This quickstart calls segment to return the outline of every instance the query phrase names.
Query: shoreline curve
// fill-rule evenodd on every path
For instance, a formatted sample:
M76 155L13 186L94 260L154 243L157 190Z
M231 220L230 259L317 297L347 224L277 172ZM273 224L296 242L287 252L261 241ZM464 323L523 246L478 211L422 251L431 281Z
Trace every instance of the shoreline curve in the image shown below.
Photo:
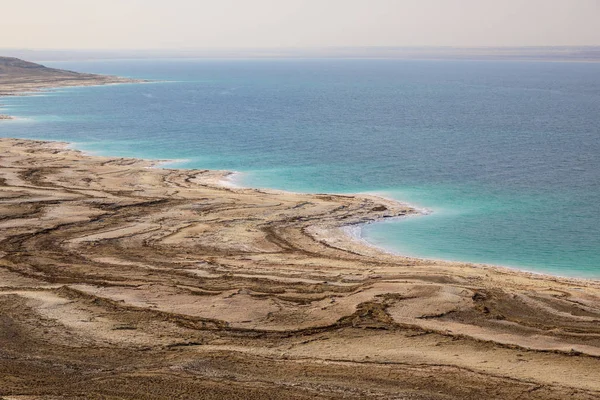
M414 213L414 208L376 196L296 193L277 190L229 187L221 184L228 171L156 168L161 161L87 155L60 142L0 138L0 372L0 396L82 396L135 398L214 395L225 397L309 399L317 395L332 399L481 399L564 399L589 400L600 397L600 281L543 275L500 267L397 256L356 241L343 232L343 226Z

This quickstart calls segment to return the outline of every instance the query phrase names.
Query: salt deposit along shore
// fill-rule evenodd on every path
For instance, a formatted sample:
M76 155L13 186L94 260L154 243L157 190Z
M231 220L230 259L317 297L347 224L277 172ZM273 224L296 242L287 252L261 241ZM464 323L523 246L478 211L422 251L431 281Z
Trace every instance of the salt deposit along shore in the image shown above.
M388 254L351 239L339 228L351 224L413 213L412 209L379 197L297 193L229 187L218 184L227 172L151 168L153 161L87 156L60 143L13 139L0 139L0 396L7 398L106 398L311 398L510 399L591 399L600 397L600 282L544 276L500 268L405 258Z
M496 267L407 258L383 252L345 234L345 226L415 213L410 207L375 196L289 193L221 185L228 172L155 168L157 161L89 156L60 143L0 138L0 399L89 399L112 398L145 399L313 399L598 399L600 390L600 282L539 275ZM12 94L21 93L15 83Z

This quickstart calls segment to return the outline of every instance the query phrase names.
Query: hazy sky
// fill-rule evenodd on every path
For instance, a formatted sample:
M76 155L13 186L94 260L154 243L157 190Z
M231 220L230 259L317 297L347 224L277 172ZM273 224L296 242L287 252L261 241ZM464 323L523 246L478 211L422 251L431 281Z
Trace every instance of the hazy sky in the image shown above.
M209 0L0 0L0 47L19 48L89 49L214 48L308 47L351 46L526 46L549 45L600 45L600 0Z

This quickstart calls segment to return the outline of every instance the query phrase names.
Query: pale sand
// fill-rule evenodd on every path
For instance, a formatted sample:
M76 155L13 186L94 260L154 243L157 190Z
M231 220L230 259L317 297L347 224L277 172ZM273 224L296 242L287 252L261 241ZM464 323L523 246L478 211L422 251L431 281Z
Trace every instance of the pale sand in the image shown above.
M0 396L6 399L175 398L303 399L311 398L468 399L600 399L600 282L552 277L499 268L406 258L392 255L351 239L341 228L352 224L413 213L412 208L374 196L311 195L225 186L229 172L156 169L158 162L89 156L67 148L65 144L0 138ZM74 80L52 71L47 76L0 82L0 94L14 94L58 86L127 82L120 78L77 75Z
M340 228L349 224L412 213L411 208L373 196L314 195L220 186L227 172L151 168L153 161L88 156L57 143L11 139L0 139L0 396L7 398L201 398L296 399L313 398L456 399L600 399L600 282L544 276L500 268L414 259L392 255L351 239Z

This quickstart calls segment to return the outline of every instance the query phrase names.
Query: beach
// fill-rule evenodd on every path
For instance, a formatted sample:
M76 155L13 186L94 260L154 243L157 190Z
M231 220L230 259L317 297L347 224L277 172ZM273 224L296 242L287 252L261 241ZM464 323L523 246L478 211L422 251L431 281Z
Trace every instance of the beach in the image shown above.
M157 169L154 161L84 155L62 143L1 138L0 176L1 180L0 304L2 323L0 355L0 395L4 398L101 398L108 395L132 398L314 398L387 398L438 399L457 398L592 399L600 395L597 369L600 365L600 283L592 280L557 278L495 267L406 258L389 254L350 238L341 227L414 213L412 208L376 196L311 194L221 186L228 171Z
M594 399L600 397L600 281L530 273L501 267L403 257L371 246L356 237L356 227L366 223L418 214L418 210L393 200L371 195L310 194L232 186L229 171L160 168L162 161L89 155L70 148L70 143L0 138L0 399L142 398L339 399ZM50 87L128 82L120 77L80 77L76 79L43 81L43 77L2 86L2 94L18 95Z

